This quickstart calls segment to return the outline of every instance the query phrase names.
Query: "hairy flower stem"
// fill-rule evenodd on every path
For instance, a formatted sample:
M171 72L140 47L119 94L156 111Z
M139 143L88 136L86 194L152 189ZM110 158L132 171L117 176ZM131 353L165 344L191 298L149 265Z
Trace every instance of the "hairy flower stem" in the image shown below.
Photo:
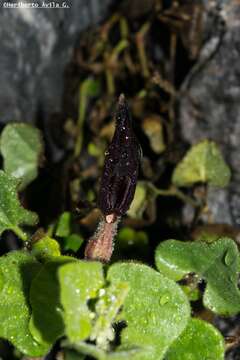
M109 215L102 220L101 220L96 231L94 235L90 238L85 250L85 258L92 260L97 260L105 263L110 261L114 246L114 238L117 232L118 224L120 220L120 217L116 218L117 217Z

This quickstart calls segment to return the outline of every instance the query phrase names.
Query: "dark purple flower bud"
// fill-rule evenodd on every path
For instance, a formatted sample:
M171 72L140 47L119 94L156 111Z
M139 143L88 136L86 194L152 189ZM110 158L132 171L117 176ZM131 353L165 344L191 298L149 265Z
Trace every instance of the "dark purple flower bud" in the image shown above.
M137 180L141 149L133 130L131 118L128 106L126 101L124 95L120 95L116 115L116 129L112 141L105 154L106 155L100 188L99 199L99 206L106 218L107 223L114 222L117 217L125 214L129 208L134 196Z

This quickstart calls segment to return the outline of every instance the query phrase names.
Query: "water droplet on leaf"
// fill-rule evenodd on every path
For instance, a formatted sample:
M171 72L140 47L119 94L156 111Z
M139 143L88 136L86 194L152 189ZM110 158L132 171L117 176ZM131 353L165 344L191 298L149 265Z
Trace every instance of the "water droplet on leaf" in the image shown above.
M166 304L167 302L168 304L169 298L168 294L163 295L160 299L160 305L162 305L162 306Z

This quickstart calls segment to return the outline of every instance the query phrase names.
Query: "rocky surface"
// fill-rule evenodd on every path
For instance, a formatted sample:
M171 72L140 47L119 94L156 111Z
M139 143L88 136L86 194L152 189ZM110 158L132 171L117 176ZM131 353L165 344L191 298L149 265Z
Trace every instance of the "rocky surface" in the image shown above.
M206 18L206 33L210 34L203 46L198 63L196 64L183 85L179 107L179 118L182 136L188 143L192 144L204 138L210 138L216 141L220 146L224 154L226 161L230 164L233 174L230 188L226 190L210 190L209 197L209 201L213 216L213 221L220 223L227 223L235 225L240 225L240 191L239 187L240 179L240 153L239 151L240 143L240 65L239 61L240 55L240 39L239 35L240 27L240 2L235 0L223 1L213 1L205 2Z
M110 0L79 0L77 1L66 1L70 8L63 9L51 8L47 9L7 8L0 7L0 42L1 46L0 61L0 123L3 124L9 121L21 121L34 122L39 111L46 113L59 111L61 104L61 98L63 87L63 73L65 65L70 59L74 44L81 30L86 29L90 24L94 24L100 21L106 13ZM40 5L43 1L34 1ZM0 1L1 6L4 1Z

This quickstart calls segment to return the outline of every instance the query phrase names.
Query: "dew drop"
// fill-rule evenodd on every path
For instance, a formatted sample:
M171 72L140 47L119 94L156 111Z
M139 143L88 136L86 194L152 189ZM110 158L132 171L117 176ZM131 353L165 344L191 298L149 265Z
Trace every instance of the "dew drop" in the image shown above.
M160 298L160 302L159 300L161 306L166 305L164 304L168 303L169 299L169 296L166 294L165 294Z
M105 295L106 292L105 289L104 290L103 288L99 290L99 295L100 297Z
M109 155L109 151L107 149L105 152L105 156Z
M111 301L114 302L116 301L116 296L114 295L111 296Z

